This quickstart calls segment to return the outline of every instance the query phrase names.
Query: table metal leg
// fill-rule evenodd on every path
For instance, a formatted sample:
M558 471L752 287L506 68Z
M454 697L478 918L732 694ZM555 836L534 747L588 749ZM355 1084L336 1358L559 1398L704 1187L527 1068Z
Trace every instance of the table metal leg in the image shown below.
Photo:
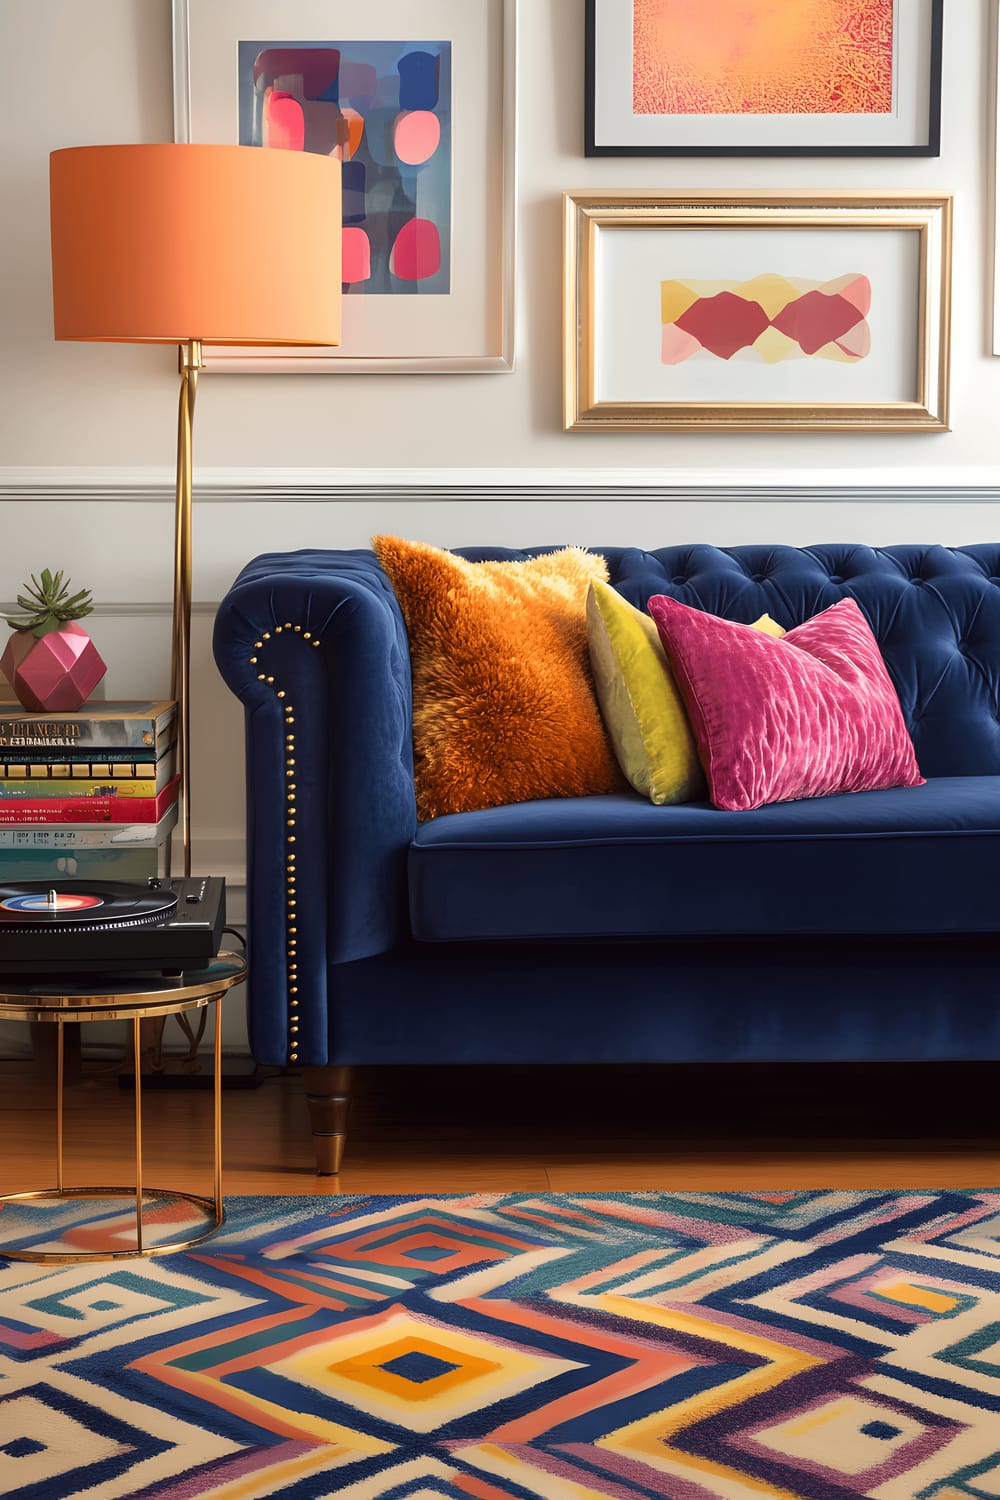
M57 1035L57 1078L56 1087L57 1091L56 1110L56 1151L57 1191L62 1194L64 1188L63 1165L63 1103L65 1066L64 1045L64 1023L58 1023L56 1027Z
M216 1222L221 1223L223 1215L222 1170L222 1075L221 1062L222 1024L221 995L216 995L215 1000L214 1064L214 1187Z
M141 1055L141 1034L139 1017L133 1020L134 1068L135 1079L134 1088L135 1110L135 1154L136 1242L136 1251L141 1254L143 1247L142 1206L142 1132Z

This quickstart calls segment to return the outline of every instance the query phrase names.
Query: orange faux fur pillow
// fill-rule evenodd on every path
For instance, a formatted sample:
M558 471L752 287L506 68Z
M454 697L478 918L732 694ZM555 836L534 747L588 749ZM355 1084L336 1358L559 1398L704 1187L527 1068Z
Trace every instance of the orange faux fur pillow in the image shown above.
M587 650L586 596L591 579L607 580L606 560L575 547L517 562L469 562L448 551L394 537L374 537L374 552L390 580L406 621L411 650L416 791L419 819L425 821L446 813L475 810L537 798L606 793L618 785L614 759L607 743L592 685Z

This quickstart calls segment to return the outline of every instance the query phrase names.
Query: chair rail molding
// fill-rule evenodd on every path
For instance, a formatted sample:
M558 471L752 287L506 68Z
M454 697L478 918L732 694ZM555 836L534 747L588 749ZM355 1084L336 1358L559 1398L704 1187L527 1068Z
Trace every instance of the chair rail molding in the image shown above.
M195 471L196 498L215 503L268 503L277 500L323 503L391 499L397 502L503 500L581 501L610 500L762 502L859 501L886 503L1000 503L1000 465L954 469L947 480L929 480L927 467L874 467L825 472L822 480L810 469L701 469L508 468L502 469L404 468L383 469L203 467ZM166 467L80 467L0 466L0 503L31 501L174 502L174 473Z

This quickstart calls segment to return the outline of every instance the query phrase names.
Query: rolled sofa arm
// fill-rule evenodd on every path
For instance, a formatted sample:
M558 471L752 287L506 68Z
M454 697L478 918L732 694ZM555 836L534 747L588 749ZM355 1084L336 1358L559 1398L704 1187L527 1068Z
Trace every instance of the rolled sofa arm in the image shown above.
M259 1062L323 1065L328 1062L327 966L363 959L393 948L405 927L405 853L416 828L412 751L410 660L405 625L388 580L370 551L302 551L259 556L242 571L223 601L215 622L214 651L220 673L245 707L248 817L249 1026L253 1053Z

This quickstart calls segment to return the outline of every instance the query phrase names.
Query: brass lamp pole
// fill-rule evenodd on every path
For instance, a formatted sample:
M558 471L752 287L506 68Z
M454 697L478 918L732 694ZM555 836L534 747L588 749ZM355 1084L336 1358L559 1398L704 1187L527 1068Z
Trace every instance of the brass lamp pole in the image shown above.
M193 522L193 421L199 371L203 368L201 341L193 339L179 345L180 392L178 421L171 673L171 695L177 705L176 739L184 876L189 876L191 872L190 723L190 641L192 594Z

